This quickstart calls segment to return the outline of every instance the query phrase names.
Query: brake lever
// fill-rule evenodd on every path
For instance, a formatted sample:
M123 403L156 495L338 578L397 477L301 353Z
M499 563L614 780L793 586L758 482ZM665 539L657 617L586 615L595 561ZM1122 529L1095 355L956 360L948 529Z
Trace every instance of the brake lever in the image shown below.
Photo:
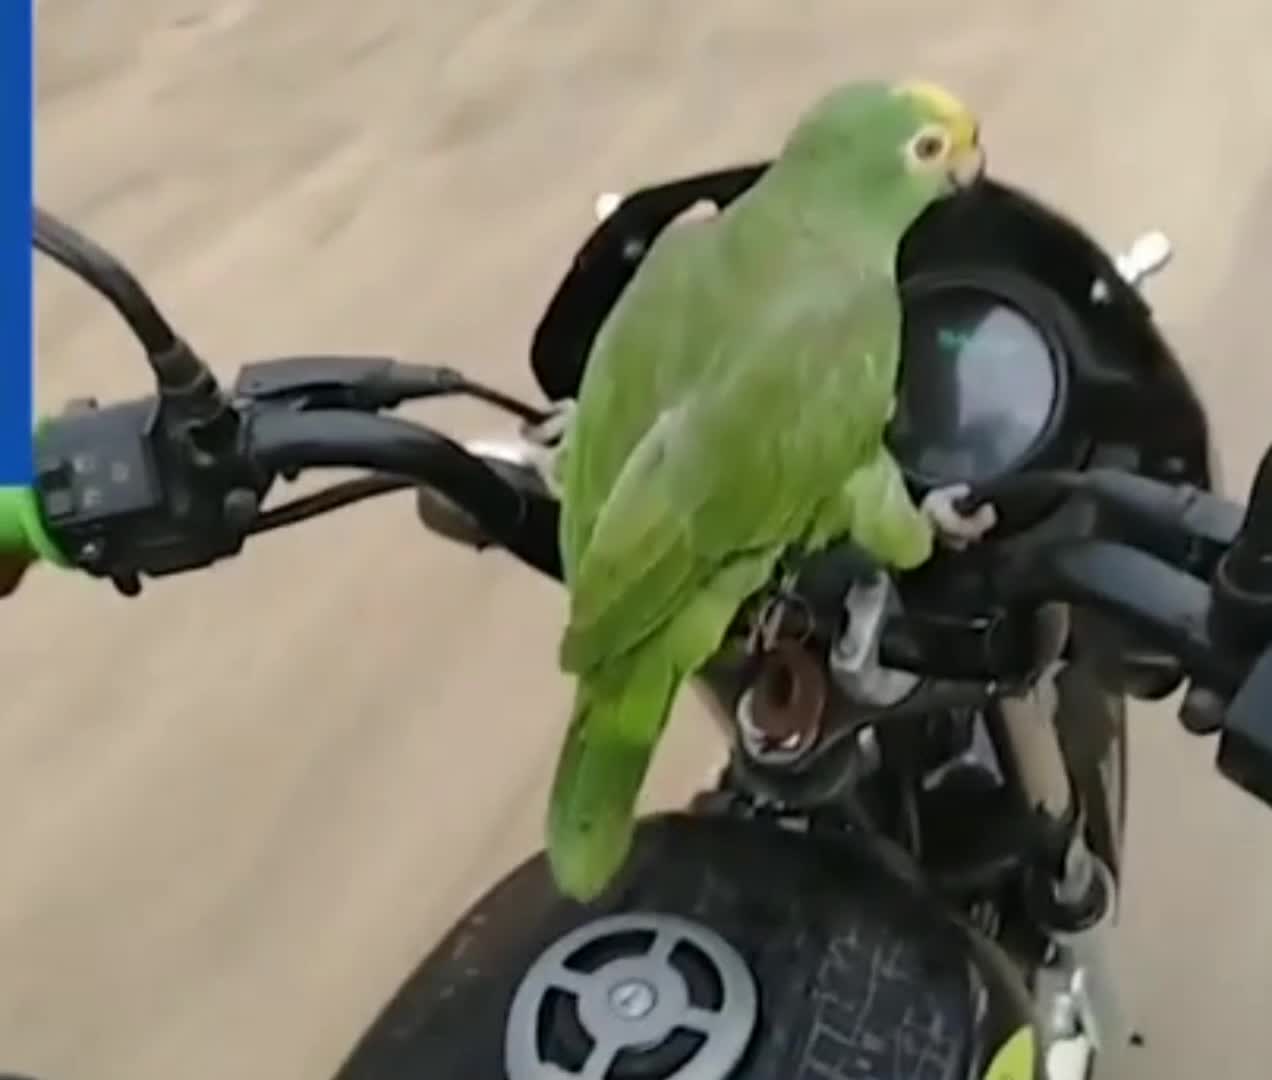
M237 398L292 407L300 411L323 410L346 410L369 413L392 409L405 402L443 396L467 396L487 403L531 425L542 423L551 413L471 379L455 369L443 366L407 363L381 356L305 355L266 360L243 366L234 387Z

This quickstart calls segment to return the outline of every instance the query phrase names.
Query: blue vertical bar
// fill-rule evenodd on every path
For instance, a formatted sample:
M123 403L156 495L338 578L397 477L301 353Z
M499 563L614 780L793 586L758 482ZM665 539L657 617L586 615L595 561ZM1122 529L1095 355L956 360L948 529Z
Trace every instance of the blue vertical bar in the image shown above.
M29 484L33 475L32 423L33 296L32 284L33 60L33 0L0 0L0 221L0 484Z

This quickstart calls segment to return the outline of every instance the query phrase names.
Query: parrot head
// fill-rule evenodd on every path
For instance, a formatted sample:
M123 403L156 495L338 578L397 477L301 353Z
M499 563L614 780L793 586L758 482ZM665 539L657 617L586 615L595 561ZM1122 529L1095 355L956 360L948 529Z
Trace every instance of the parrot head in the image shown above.
M802 117L778 158L784 168L817 179L817 187L825 191L827 183L859 201L896 203L915 211L935 199L976 182L984 171L985 158L979 142L979 125L973 113L949 91L931 82L914 81L905 83L853 82L833 90Z
M911 107L920 126L904 144L903 156L909 172L942 174L954 187L965 187L979 179L985 168L985 155L979 140L979 123L968 107L941 86L927 82L910 82L897 88L893 93Z

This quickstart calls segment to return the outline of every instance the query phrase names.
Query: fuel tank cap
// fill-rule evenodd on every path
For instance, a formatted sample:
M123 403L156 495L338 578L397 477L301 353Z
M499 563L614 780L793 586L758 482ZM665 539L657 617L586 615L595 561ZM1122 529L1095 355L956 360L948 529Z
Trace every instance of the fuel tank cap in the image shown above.
M591 921L557 940L529 967L514 996L505 1036L505 1069L512 1080L728 1080L744 1054L756 1025L758 1012L756 984L744 960L731 945L711 929L681 917L656 913L626 913Z

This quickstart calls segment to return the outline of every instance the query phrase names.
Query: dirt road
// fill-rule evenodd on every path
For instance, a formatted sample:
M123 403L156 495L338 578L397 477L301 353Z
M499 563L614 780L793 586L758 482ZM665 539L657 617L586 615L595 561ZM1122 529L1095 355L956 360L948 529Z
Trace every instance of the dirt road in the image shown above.
M471 0L460 2L225 0L42 0L39 6L38 197L129 258L194 342L228 370L251 356L310 348L388 350L460 363L510 388L527 390L526 337L589 219L596 191L769 152L799 107L847 74L923 73L955 85L983 111L994 171L1056 200L1113 245L1157 225L1177 242L1178 262L1151 293L1210 405L1233 487L1240 489L1267 434L1272 377L1264 320L1272 265L1272 9L1257 0L1195 4L884 1ZM0 1060L51 1080L323 1080L434 936L474 893L533 844L566 694L552 666L561 597L497 555L476 558L427 539L401 498L258 542L239 560L196 578L161 583L131 603L83 580L39 571L3 610L0 868ZM1208 747L1184 739L1168 710L1142 711L1135 726L1132 869L1124 935L1140 1019L1150 1041L1127 1076L1265 1078L1272 1034L1272 822L1212 773ZM144 388L144 369L108 316L55 270L40 270L39 403ZM658 798L675 798L702 774L710 739L684 716L659 763Z

